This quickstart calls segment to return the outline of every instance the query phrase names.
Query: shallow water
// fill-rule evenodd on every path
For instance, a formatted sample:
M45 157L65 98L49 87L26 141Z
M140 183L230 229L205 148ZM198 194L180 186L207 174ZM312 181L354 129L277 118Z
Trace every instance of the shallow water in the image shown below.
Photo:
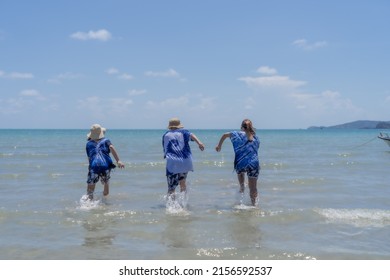
M236 176L233 172L233 151L230 143L226 140L221 153L213 151L223 130L192 130L206 144L206 151L200 152L192 142L195 171L188 174L188 197L181 202L187 206L183 209L176 203L167 204L165 170L161 141L163 130L107 130L107 137L111 139L126 166L125 170L115 170L112 175L110 193L107 198L102 198L102 186L97 184L96 201L87 204L81 199L86 190L87 161L85 153L85 136L88 131L78 130L0 130L0 233L0 259L390 259L390 175L387 170L390 162L390 148L375 136L380 132L373 130L258 130L261 141L260 156L262 168L258 185L260 197L258 208L251 208L247 191L241 204Z

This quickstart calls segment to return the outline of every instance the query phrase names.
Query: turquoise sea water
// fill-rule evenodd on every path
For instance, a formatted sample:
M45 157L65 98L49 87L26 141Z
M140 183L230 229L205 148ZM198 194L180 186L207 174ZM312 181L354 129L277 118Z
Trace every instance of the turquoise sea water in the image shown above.
M192 143L195 171L188 174L189 191L186 210L167 203L164 197L167 190L161 140L164 130L108 130L106 135L114 144L126 168L113 171L109 198L99 200L103 187L97 184L98 201L85 204L81 199L86 190L87 161L85 147L87 130L0 130L0 259L226 259L390 259L390 148L381 140L376 138L378 130L257 130L261 140L260 155L262 169L258 186L260 197L258 208L251 208L247 191L242 205L240 201L236 176L233 172L233 151L230 141L225 141L222 152L218 153L214 149L222 133L229 130L190 130L204 142L206 149L203 153Z

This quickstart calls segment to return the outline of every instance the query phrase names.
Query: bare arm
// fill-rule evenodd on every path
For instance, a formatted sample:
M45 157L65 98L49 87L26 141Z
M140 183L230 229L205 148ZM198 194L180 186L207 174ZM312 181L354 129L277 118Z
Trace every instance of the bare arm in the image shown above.
M221 137L218 144L215 149L216 149L217 152L220 152L222 147L222 145L226 138L228 138L232 135L231 134L230 132L226 132L228 133L224 133Z
M111 152L115 159L117 163L119 168L124 168L125 166L120 160L117 152L114 146L113 145L109 145L111 146L109 147Z
M205 148L204 144L198 139L196 135L191 133L191 140L195 141L197 143L200 150L203 151Z

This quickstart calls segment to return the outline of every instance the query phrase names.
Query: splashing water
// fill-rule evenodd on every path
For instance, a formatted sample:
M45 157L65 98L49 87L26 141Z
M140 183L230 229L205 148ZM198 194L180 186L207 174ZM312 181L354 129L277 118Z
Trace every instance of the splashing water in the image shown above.
M235 199L236 203L234 204L239 205L244 205L244 192L238 192L236 193L236 197Z
M236 195L234 209L243 210L254 209L258 209L259 199L257 196L256 200L255 205L252 205L252 204L249 197L246 197L245 192L237 192Z
M87 193L81 197L79 202L80 204L80 209L87 210L96 208L105 203L105 199L102 195L98 194L95 194L93 199L90 199Z
M181 192L177 194L176 193L168 195L165 196L166 202L166 212L170 214L172 214L187 213L188 197L188 193L186 190L185 192Z

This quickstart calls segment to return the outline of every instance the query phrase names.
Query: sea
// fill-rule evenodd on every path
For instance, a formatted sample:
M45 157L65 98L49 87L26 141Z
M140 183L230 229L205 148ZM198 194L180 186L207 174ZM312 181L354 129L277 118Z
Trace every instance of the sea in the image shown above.
M102 197L103 185L97 183L94 201L85 201L88 164L85 150L87 130L77 129L0 129L0 259L5 260L386 260L390 259L390 147L377 137L379 130L328 129L308 130L256 130L261 142L259 153L261 168L258 184L259 199L257 207L251 206L248 189L243 196L239 195L237 177L233 170L234 152L228 138L219 153L214 150L222 134L230 130L214 130L190 129L207 147L202 153L194 142L190 143L194 160L194 172L189 172L187 180L188 194L173 201L166 198L167 186L162 146L163 130L108 130L106 136L112 142L125 165L124 169L115 168L111 175L109 197Z

